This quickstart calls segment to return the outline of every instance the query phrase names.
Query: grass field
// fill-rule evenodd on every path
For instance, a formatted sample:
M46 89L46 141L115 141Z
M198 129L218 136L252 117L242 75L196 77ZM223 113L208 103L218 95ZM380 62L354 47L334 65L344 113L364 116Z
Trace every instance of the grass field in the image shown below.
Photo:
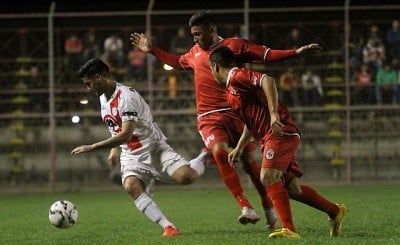
M385 186L363 186L317 187L317 191L334 201L345 203L350 209L344 223L344 232L342 236L337 238L329 238L329 227L326 215L318 211L292 201L292 206L295 224L302 239L296 241L278 240L269 240L264 219L255 225L242 226L235 220L239 214L239 208L225 189L177 190L157 190L154 198L167 216L181 230L182 235L178 237L167 238L161 237L162 229L156 224L150 222L139 212L124 192L59 193L51 194L45 193L39 194L11 195L7 194L0 195L0 244L151 244L291 244L400 244L400 217L398 213L400 202L400 186L391 185ZM79 213L79 218L76 225L68 229L57 229L48 222L48 209L51 203L59 199L66 199L71 201L77 206ZM257 207L257 211L261 214L259 202L255 192L251 189L247 191L249 197Z

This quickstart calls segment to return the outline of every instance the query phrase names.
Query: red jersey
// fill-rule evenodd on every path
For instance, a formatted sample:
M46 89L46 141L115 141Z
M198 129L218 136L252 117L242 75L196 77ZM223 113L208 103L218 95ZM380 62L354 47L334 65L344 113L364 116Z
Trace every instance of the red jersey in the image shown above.
M216 46L210 47L210 50L203 50L200 46L196 44L186 53L180 56L167 53L155 48L152 49L151 53L156 56L162 61L172 66L177 69L190 69L194 71L195 95L196 95L197 113L198 117L214 112L228 110L230 109L225 97L225 89L219 86L216 82L211 72L209 65L209 55L211 51ZM265 46L258 45L248 40L240 38L227 38L222 40L215 46L222 45L228 46L233 52L235 56L236 62L240 65L244 63L262 63L268 61L274 61L296 56L295 50L272 50Z
M230 70L226 87L226 97L229 104L233 110L242 120L246 125L253 136L263 144L272 134L270 130L270 114L268 106L268 102L262 87L261 80L266 75L249 69L236 67ZM280 121L284 124L283 129L283 134L296 134L300 133L291 117L287 108L280 100L278 103L278 112L280 117Z

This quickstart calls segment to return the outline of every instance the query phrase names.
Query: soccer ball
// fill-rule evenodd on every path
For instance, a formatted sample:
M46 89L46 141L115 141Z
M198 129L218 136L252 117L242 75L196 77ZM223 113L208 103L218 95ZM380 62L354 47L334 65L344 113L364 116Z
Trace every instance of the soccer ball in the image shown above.
M50 206L49 213L49 219L51 224L58 228L68 228L74 225L76 222L78 218L78 212L74 204L71 202L67 200L60 200L55 202Z

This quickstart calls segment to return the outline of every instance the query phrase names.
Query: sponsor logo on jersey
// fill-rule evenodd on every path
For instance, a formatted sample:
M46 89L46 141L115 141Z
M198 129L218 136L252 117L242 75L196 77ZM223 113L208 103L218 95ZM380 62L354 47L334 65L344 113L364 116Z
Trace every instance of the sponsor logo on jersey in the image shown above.
M132 116L137 117L137 112L125 111L127 112L123 112L123 116Z
M233 88L232 87L228 87L228 89L230 93L231 94L235 96L239 95L238 94L237 91Z
M265 158L269 160L273 159L274 155L274 153L273 149L270 148L266 153L265 157L267 157Z
M116 107L112 107L111 110L111 112L113 116L117 116L118 115L118 111Z
M213 141L215 138L216 137L212 134L210 135L205 139L203 139L205 146L206 144L207 148L211 141Z
M253 77L253 86L256 86L258 81L258 78L257 77Z

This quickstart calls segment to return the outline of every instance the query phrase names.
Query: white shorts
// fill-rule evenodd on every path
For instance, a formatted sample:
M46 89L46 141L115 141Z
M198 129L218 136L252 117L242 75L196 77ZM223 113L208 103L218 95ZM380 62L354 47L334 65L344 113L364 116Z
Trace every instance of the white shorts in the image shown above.
M189 165L189 162L176 152L163 140L161 140L152 144L141 151L141 153L130 154L122 153L120 158L121 166L122 185L128 176L135 176L144 182L146 187L152 179L154 179L165 182L174 182L171 176L180 166Z

